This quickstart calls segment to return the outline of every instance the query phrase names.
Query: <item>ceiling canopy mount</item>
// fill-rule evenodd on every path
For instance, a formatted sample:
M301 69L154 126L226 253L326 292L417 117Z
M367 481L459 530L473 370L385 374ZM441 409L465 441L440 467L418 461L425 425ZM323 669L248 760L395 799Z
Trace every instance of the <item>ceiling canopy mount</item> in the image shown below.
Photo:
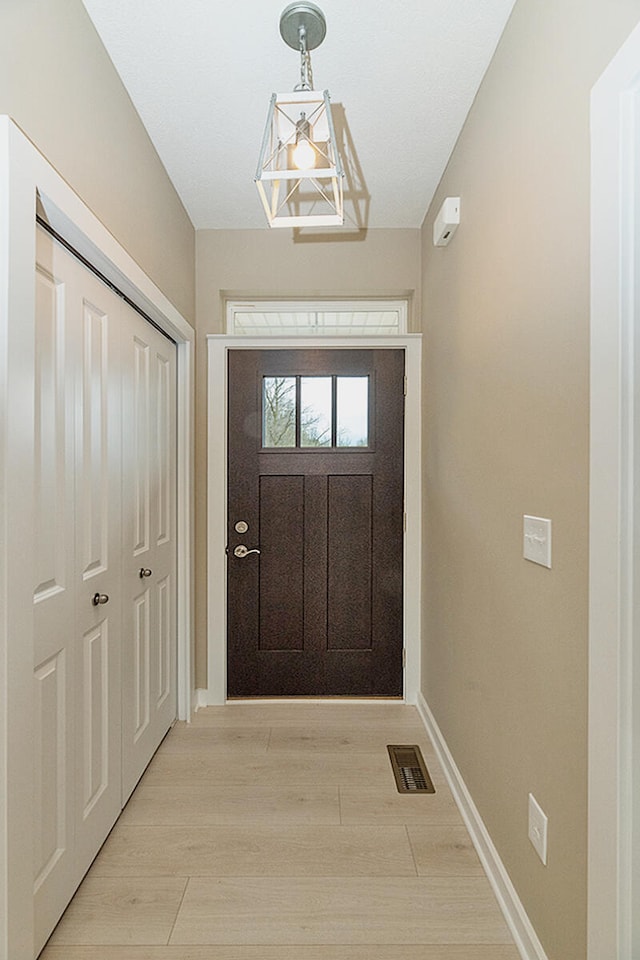
M318 48L326 36L326 22L323 12L315 4L307 2L293 2L286 7L282 13L280 20L280 33L282 38L287 45L296 50L300 50L301 36L302 30L307 51Z

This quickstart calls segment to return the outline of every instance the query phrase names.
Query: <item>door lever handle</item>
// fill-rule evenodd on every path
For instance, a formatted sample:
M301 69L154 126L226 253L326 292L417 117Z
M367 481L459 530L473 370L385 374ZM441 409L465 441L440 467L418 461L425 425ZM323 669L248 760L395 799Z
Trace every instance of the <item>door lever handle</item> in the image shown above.
M256 548L248 549L245 545L241 544L236 547L233 552L235 557L239 558L243 558L252 553L260 554L260 550Z

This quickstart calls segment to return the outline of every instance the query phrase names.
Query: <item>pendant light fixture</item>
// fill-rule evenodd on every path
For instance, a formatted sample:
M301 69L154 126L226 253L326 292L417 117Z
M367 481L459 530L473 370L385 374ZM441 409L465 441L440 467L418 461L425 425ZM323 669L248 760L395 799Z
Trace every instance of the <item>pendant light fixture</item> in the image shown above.
M323 13L314 3L294 2L285 8L280 19L280 33L286 44L300 52L300 81L290 94L272 94L255 180L270 227L290 227L342 225L344 221L343 172L338 152L328 91L318 92L313 89L310 51L321 45L326 33L326 22Z

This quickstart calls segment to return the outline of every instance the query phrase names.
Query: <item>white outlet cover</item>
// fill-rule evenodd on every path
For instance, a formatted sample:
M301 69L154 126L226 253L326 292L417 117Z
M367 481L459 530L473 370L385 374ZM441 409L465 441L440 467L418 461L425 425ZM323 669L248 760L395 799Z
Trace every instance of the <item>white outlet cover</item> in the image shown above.
M525 515L523 531L523 554L524 558L551 569L551 520L549 519Z
M532 794L529 794L528 817L528 835L531 842L542 862L546 867L547 863L547 849L548 819Z

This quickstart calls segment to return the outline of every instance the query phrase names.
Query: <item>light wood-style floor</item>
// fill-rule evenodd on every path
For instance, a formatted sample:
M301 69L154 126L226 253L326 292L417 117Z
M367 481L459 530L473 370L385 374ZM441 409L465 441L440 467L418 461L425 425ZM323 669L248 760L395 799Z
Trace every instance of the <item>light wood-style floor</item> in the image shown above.
M40 960L518 960L518 955L415 709L398 703L337 703L233 704L199 711L192 725L176 724L160 748L45 949ZM419 743L436 787L436 795L407 796L397 793L386 749L388 743Z

